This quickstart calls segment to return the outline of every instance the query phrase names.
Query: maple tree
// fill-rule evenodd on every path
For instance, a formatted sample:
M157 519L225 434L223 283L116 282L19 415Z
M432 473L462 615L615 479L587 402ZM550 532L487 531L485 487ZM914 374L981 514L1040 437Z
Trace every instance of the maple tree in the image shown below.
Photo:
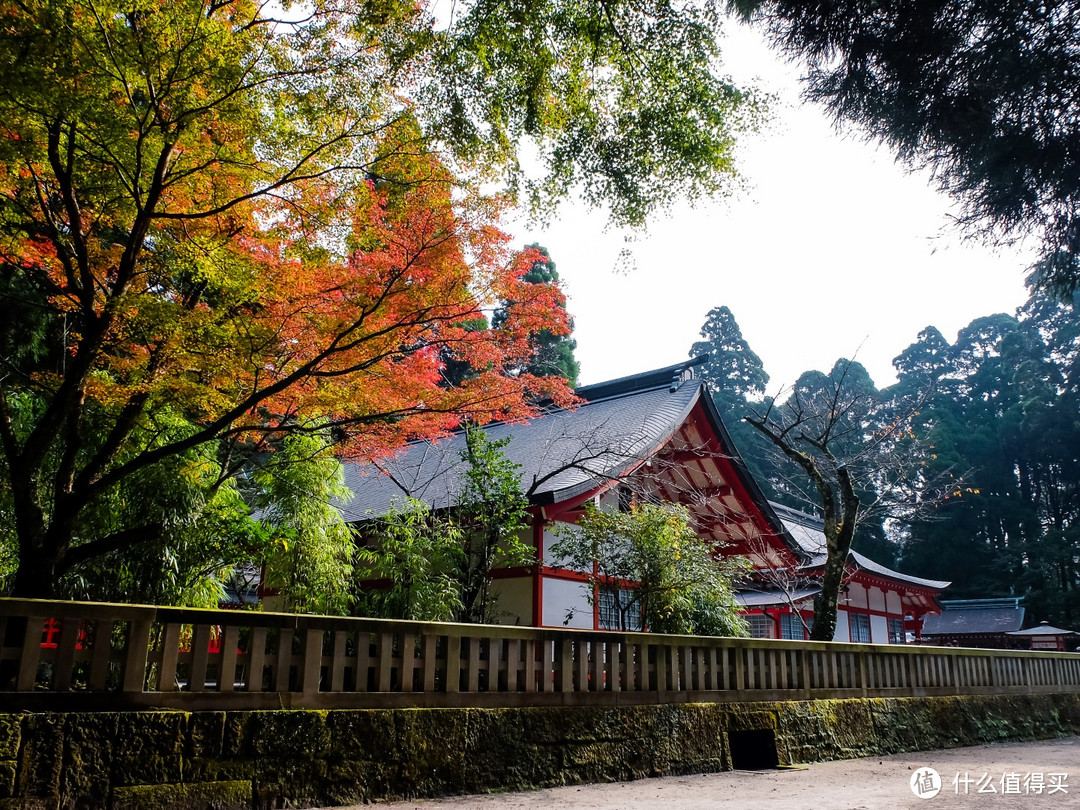
M272 451L284 433L332 431L341 453L378 454L411 438L447 432L465 415L477 422L526 415L525 397L569 396L560 381L502 373L528 355L531 331L567 328L559 290L521 280L537 257L511 254L496 222L503 203L463 188L425 144L419 126L387 83L355 84L372 59L355 62L370 46L354 22L324 14L302 26L264 20L253 3L207 4L183 0L167 4L38 4L0 9L0 60L9 79L0 95L0 261L4 307L21 328L4 336L0 407L4 504L18 547L12 594L52 596L64 574L105 554L135 547L164 530L151 509L102 535L90 517L134 480L164 467L176 478L205 476L208 463L218 465L207 486L220 486L257 454ZM479 332L465 328L487 305L514 300L513 317L499 328ZM442 386L439 370L445 350L477 371L460 386ZM212 460L189 451L213 443Z

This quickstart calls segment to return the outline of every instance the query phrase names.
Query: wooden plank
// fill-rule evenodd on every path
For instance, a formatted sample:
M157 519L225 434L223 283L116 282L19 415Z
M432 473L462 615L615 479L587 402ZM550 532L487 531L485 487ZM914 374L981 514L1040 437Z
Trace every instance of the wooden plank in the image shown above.
M557 690L563 693L569 693L574 691L573 660L573 641L569 638L563 637L556 640L558 665L557 676Z
M273 691L280 692L290 692L291 669L293 657L292 652L292 643L294 632L292 628L283 627L279 630L277 655L273 681Z
M42 638L44 625L48 618L44 616L28 616L26 621L22 647L19 659L19 668L16 681L16 691L25 692L34 690L36 685L37 672L40 659Z
M461 679L461 636L452 636L447 639L446 674L446 692L451 693L456 693L460 691Z
M507 639L506 644L506 681L505 686L501 691L514 692L521 691L520 688L518 675L520 670L520 658L521 652L519 639Z
M556 678L563 677L558 673L562 663L558 658L563 652L556 652L559 643L547 638L541 641L540 654L540 689L545 692L554 692L556 687Z
M541 643L534 639L527 639L522 642L523 644L524 671L523 676L523 691L527 693L537 692L539 668L538 670L539 644Z
M633 692L638 689L637 680L638 665L637 654L638 645L631 641L624 641L621 645L620 676L620 691Z
M226 692L234 691L239 640L240 634L240 627L236 625L228 625L223 628L219 682L219 691Z
M669 691L669 674L668 676L669 664L668 657L670 653L670 647L665 644L658 645L649 645L655 652L655 664L656 682L654 691L661 693Z
M324 633L322 629L308 627L303 630L303 644L301 650L301 660L299 666L300 678L299 691L308 694L318 692L320 683Z
M97 692L104 691L112 657L112 639L113 621L104 619L100 619L95 622L93 644L88 684L89 690Z
M391 680L393 660L393 634L385 632L377 634L376 667L376 678L375 691L382 693L391 692Z
M584 639L579 637L574 644L574 663L575 661L574 691L583 692L589 691L588 678L589 650L589 643Z
M622 683L624 670L623 659L626 653L626 644L613 640L608 645L608 651L607 664L605 673L608 691L617 692L622 691Z
M415 657L415 639L414 635L410 633L406 633L402 640L401 665L400 676L401 690L405 692L412 692L414 683Z
M128 630L127 642L125 646L122 682L122 691L126 693L140 693L144 690L146 671L146 664L152 624L149 618L130 622Z
M467 639L468 645L466 691L474 693L479 691L480 648L481 642L480 638L475 636Z
M53 689L57 691L66 691L70 688L81 624L81 620L71 617L61 619L61 628L54 671Z
M605 688L604 681L606 642L593 639L589 644L591 653L590 658L589 687L590 691L602 692Z
M267 628L263 627L256 627L251 629L249 637L249 668L246 680L247 692L261 692L263 688L263 678L265 665Z
M209 655L209 646L211 635L211 626L207 624L195 625L192 642L191 669L189 676L188 689L192 692L200 692L205 691L206 687L207 672Z
M679 661L678 674L678 682L675 687L678 691L686 691L693 688L693 666L692 647L689 645L682 645L678 650Z
M346 658L347 634L346 630L334 630L332 636L332 645L330 669L330 682L329 689L333 692L341 692L344 688L344 682Z
M162 632L161 655L159 666L158 691L165 692L171 692L177 690L176 673L180 644L181 624L169 622L165 625Z
M422 640L422 688L427 694L435 691L437 664L437 637L429 633L425 633Z

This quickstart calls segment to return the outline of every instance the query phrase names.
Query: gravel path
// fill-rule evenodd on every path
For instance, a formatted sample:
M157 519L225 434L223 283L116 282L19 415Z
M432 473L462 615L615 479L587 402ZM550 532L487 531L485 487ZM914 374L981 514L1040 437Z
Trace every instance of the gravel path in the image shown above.
M511 793L382 804L386 810L558 810L565 807L592 810L685 810L689 808L828 810L919 808L926 810L1003 810L1020 807L1024 810L1080 810L1080 736L1048 741L1001 744L815 764L803 768L761 772L737 772L640 780L633 782L565 787L525 793ZM939 772L940 793L932 797L919 798L911 785L914 777L923 777L921 784L925 788L927 767Z

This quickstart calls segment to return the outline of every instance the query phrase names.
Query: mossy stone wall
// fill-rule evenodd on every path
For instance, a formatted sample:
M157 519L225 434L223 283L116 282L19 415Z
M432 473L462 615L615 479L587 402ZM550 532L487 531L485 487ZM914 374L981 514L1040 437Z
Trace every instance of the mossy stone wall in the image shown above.
M168 712L0 714L0 808L227 809L341 805L397 797L419 797L721 770L731 768L730 731L772 729L781 765L1080 733L1080 694L1060 695L834 700L731 704L685 704L584 708L334 710L330 711Z

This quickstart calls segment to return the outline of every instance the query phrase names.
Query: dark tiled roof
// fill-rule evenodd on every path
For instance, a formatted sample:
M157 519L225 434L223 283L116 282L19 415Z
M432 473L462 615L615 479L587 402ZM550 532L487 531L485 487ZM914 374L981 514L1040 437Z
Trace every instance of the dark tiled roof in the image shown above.
M741 590L734 595L736 600L742 607L753 608L779 606L786 606L800 603L817 595L820 591L821 587L807 587L796 589L790 592L781 590Z
M1017 630L1022 626L1025 611L1024 607L976 607L946 608L939 614L925 616L922 632L923 636L939 636L1006 633Z
M685 419L704 388L700 380L677 378L694 361L577 390L586 403L572 410L554 409L528 422L493 424L484 429L490 440L510 439L503 455L520 466L522 485L534 502L542 504L573 497L621 474L660 448ZM464 463L460 458L466 439L460 432L435 443L420 442L409 445L400 454L377 463L346 463L345 482L355 495L341 506L347 520L356 521L383 514L410 495L438 508L452 506L460 493Z
M827 556L823 521L815 517L776 503L769 503L791 536L809 557L808 568L816 568L824 565ZM849 553L849 561L859 568L873 574L897 581L938 590L948 587L951 583L947 581L932 580L901 573L876 562L854 550Z
M1064 629L1049 625L1045 622L1037 626L1023 630L1008 631L1008 634L1015 636L1027 636L1060 635L1069 636L1078 635L1075 631Z

